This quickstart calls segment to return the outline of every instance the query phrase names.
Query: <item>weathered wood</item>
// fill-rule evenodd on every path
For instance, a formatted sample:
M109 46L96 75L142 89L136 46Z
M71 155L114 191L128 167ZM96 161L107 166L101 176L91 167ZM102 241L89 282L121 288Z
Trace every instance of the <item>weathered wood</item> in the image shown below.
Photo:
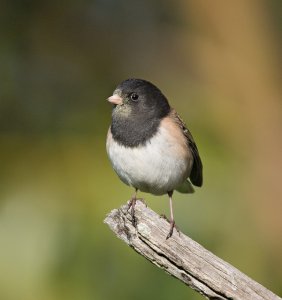
M174 231L173 236L166 241L166 237L169 230L169 223L138 200L135 209L135 213L137 221L137 228L133 227L131 216L127 209L127 204L110 212L104 221L114 232L117 236L125 242L137 252L159 267L180 280L209 299L275 300L282 299L228 263L219 258L190 238L182 233Z

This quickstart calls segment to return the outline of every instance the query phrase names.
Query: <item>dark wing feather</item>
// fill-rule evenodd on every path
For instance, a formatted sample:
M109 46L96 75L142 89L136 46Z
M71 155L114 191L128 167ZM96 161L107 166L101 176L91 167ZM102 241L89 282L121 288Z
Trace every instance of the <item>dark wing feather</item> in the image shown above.
M190 132L183 121L180 117L175 110L172 110L172 114L174 118L182 130L187 139L187 142L192 154L194 159L192 169L189 177L192 183L196 186L202 186L203 181L203 177L202 173L203 171L203 167L196 144Z

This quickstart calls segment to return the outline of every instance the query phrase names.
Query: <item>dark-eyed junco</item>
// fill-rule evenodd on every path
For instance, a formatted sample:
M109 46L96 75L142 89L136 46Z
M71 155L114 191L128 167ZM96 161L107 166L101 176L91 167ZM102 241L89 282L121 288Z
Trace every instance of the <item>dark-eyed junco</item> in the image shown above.
M108 101L115 105L112 112L112 122L107 135L107 152L115 171L121 180L126 184L135 188L135 192L129 203L133 220L135 220L134 211L136 200L136 195L138 190L156 195L168 194L170 202L170 230L166 238L171 237L175 224L172 205L172 195L174 190L184 193L190 193L194 192L192 184L200 187L202 184L202 164L197 147L190 132L175 110L171 108L166 98L156 86L146 80L138 79L127 79L118 85L113 94Z

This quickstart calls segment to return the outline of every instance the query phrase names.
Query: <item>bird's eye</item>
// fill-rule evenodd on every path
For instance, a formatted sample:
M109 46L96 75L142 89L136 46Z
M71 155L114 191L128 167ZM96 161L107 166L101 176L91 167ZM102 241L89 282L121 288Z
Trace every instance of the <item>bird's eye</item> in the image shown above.
M139 97L136 93L132 93L130 96L133 101L137 101Z

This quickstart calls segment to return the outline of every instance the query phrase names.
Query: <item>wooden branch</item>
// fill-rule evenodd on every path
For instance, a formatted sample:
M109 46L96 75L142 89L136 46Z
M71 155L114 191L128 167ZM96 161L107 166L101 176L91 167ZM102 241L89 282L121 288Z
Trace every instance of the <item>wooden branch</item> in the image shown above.
M125 242L137 252L153 263L209 299L275 300L282 299L270 291L241 272L237 269L213 254L184 234L175 230L172 237L166 240L166 237L169 230L169 222L144 205L141 201L137 201L135 208L135 213L137 221L137 228L133 227L131 216L127 209L127 204L110 212L104 221L114 232L117 236Z

